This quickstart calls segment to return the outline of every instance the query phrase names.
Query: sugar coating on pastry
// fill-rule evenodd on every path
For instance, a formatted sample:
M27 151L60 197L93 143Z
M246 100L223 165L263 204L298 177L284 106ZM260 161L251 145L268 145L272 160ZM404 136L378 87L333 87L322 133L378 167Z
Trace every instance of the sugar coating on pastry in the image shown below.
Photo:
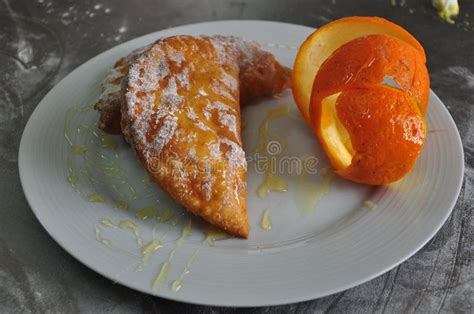
M121 133L136 151L137 155L153 179L191 212L232 234L243 237L248 237L248 222L246 206L246 160L242 146L240 120L240 105L256 98L281 92L290 85L290 70L277 62L273 55L260 49L257 43L245 41L236 37L217 36L207 37L176 36L160 40L134 52L116 62L102 84L103 93L95 105L100 114L99 128L108 133Z
M130 67L145 50L149 45L134 51L125 57L119 59L109 71L106 76L101 85L102 93L95 105L94 108L99 111L100 117L98 127L108 133L115 134L121 134L120 119L121 95L121 87L122 81L127 74Z
M280 65L271 54L260 49L256 43L245 42L241 39L234 37L227 37L228 41L234 41L234 45L240 45L241 51L241 56L238 61L239 63L239 74L240 86L236 86L237 82L230 77L226 77L224 71L222 79L223 83L229 85L233 89L239 89L241 105L246 103L256 98L269 95L280 92L289 86L289 69ZM103 92L95 107L100 112L99 128L108 133L117 134L121 133L120 123L121 115L120 108L121 104L120 91L123 79L126 75L130 67L137 59L149 46L136 50L126 57L118 60L107 76L102 84ZM184 59L184 55L174 48L168 48L168 55L171 61L179 66ZM222 49L222 43L223 36L211 38L221 59L227 57ZM187 73L185 72L176 78L183 84L188 84L186 77ZM223 96L232 97L223 90L220 90L217 86L212 85L214 91L224 94ZM198 91L204 96L205 90Z
M238 85L238 52L232 45L218 47L229 51L224 55L220 55L210 38L200 37L179 36L165 39L149 48L130 69L127 79L127 87L122 109L122 132L132 146L154 180L190 211L235 235L248 237L248 226L245 199L246 188L245 183L246 162L240 135L240 113Z

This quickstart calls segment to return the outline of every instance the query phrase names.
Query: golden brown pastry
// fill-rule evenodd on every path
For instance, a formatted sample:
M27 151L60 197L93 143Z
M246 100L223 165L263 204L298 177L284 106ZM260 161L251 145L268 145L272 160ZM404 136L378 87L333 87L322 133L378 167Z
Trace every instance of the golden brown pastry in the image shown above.
M253 99L278 93L289 87L290 82L288 76L291 70L280 65L271 54L260 49L257 43L251 42L245 42L239 39L244 44L243 48L248 49L251 54L246 58L239 58L240 103L243 104L247 103ZM107 133L116 134L121 134L120 121L120 112L121 100L120 93L122 80L128 73L130 67L148 46L134 51L127 56L118 60L108 74L102 83L102 88L103 92L99 99L95 105L95 109L99 111L100 115L99 122L99 128ZM235 37L227 37L230 39L237 40Z
M131 55L119 63L120 73L126 74L122 83L122 97L118 102L115 93L107 105L97 106L101 113L101 128L105 130L116 130L116 118L121 115L121 129L126 139L135 150L140 160L153 179L177 201L196 215L234 235L247 238L249 233L246 203L246 161L241 139L240 100L247 102L254 98L280 92L289 86L290 69L280 65L271 54L260 49L257 44L234 37L215 36L207 37L175 36L158 41L137 55ZM121 114L106 114L105 108L116 110L117 104L121 104Z
M120 122L121 118L121 89L122 81L128 73L130 67L144 51L148 46L147 47L138 49L134 51L127 56L119 59L109 71L106 77L102 83L102 93L95 105L94 108L99 111L100 115L98 127L107 133L114 134L120 134L121 132Z

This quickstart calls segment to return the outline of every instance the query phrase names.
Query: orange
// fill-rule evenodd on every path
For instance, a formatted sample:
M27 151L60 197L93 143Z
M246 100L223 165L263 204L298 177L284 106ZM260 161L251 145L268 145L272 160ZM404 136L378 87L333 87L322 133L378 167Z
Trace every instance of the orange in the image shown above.
M342 90L358 87L365 87L381 83L388 78L393 80L403 90L414 97L422 114L426 113L429 97L429 76L421 54L412 46L397 38L385 35L371 35L355 39L338 48L320 67L313 84L312 97L321 99Z
M324 108L321 120L317 124L315 128L323 147L339 175L353 181L367 184L378 185L387 184L398 180L408 173L414 165L424 144L426 135L426 127L425 122L413 98L399 89L384 85L374 85L368 87L349 89L323 100L323 106L335 108L335 110ZM326 120L337 120L339 130L334 138L329 131L328 133ZM343 155L334 153L340 151L346 151L347 155L345 160Z
M356 38L374 34L385 34L397 38L406 42L419 51L423 63L425 63L426 57L423 49L419 42L409 33L401 27L384 19L376 17L347 17L332 22L320 28L310 35L301 46L295 60L292 78L292 90L295 101L301 113L306 121L310 122L309 111L310 101L313 83L315 77L322 63L338 48L344 44Z
M310 107L311 124L332 165L341 176L354 181L369 184L386 184L398 180L411 170L424 144L426 126L423 117L428 103L429 91L429 79L427 70L419 51L403 41L386 35L370 35L354 39L338 48L321 66L314 81ZM412 143L406 143L402 140L407 138L407 132L402 127L407 122L413 129ZM390 77L399 84L398 88L391 87L384 82L385 77Z
M310 35L300 48L296 57L292 78L292 90L295 101L302 115L312 128L335 170L340 176L356 182L375 185L388 184L398 180L407 174L415 164L425 142L426 134L426 125L424 117L429 102L429 78L424 50L418 41L404 29L397 25L383 19L374 17L348 17L327 24Z

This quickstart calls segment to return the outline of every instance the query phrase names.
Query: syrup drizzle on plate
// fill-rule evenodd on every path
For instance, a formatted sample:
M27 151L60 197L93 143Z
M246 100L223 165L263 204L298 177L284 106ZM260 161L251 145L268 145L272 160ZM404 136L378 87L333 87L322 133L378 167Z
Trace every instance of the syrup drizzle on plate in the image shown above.
M116 138L102 132L94 125L84 124L81 115L90 114L93 110L92 105L82 106L71 106L66 112L64 122L64 137L68 145L66 160L67 180L76 193L88 202L109 204L119 210L130 211L134 201L156 197L153 190L154 186L147 177L142 181L142 185L138 188L130 183L126 172L120 165L122 160L118 150L118 144ZM152 239L145 241L138 223L128 219L120 221L116 224L107 218L102 218L95 225L95 239L108 248L139 259L136 271L142 271L149 263L150 259L167 244L161 239L155 238L155 224ZM289 106L285 105L270 110L259 126L258 141L254 151L267 157L264 177L256 192L260 198L265 198L269 193L276 192L282 193L288 191L290 184L275 171L277 157L287 148L287 139L270 132L269 128L271 123L278 119L287 118L299 119L291 115ZM296 186L297 196L303 209L312 207L328 192L332 177L326 174L320 187L303 179ZM160 270L153 282L153 289L158 290L167 281L177 249L185 243L193 230L191 220L186 220L180 237L175 241L166 261L162 263ZM166 223L175 227L179 220L175 212L167 207L161 209L154 205L142 207L133 214L139 220L154 220L158 223ZM123 250L102 234L107 229L122 230L131 234L137 245L139 254ZM199 254L199 248L187 261L182 272L169 286L172 291L177 292L183 287L184 282ZM205 232L206 236L203 243L211 247L217 242L231 238L228 234L210 226ZM271 208L265 208L259 226L265 230L272 230ZM108 185L114 193L113 199L99 192L98 185ZM280 48L293 50L298 47L279 44L269 43L265 45L270 48ZM368 203L363 205L369 207ZM78 121L82 122L74 125Z

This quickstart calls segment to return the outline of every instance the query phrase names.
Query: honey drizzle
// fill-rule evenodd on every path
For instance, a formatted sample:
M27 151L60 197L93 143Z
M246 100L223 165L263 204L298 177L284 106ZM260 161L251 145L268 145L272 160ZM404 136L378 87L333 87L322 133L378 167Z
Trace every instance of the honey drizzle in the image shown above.
M319 183L313 183L309 181L308 174L304 174L298 178L297 185L295 192L296 201L300 203L300 207L307 213L313 213L317 204L323 197L329 193L331 186L332 181L334 177L334 173L328 169L324 169L323 172L322 181Z
M261 228L267 231L271 230L272 229L271 210L270 208L266 208L262 216L261 224Z
M184 282L184 277L190 273L191 269L192 266L197 257L197 255L199 251L199 249L195 251L195 252L187 262L185 267L184 269L178 278L172 282L171 288L173 292L178 292L181 288Z
M177 239L175 243L175 247L170 251L168 258L162 265L160 271L155 279L151 288L155 291L159 290L164 283L167 279L171 268L171 263L173 260L177 249L182 246L190 235L192 230L192 220L187 220L183 228L181 237Z
M272 121L280 118L289 116L290 112L290 106L281 106L269 111L266 116L262 121L259 128L259 136L257 144L253 151L262 154L265 161L265 174L263 180L257 189L257 194L260 198L264 198L271 192L286 192L288 189L288 183L282 178L276 174L276 166L277 158L286 147L287 145L286 140L278 137L269 131L269 126ZM275 150L271 151L270 145L275 144Z
M128 181L127 175L124 170L118 163L120 157L117 150L118 145L115 139L99 130L85 124L80 124L76 127L73 127L73 122L77 115L88 113L94 109L90 104L83 107L73 106L69 107L66 111L64 122L64 136L69 147L67 151L66 161L67 173L67 181L82 198L90 202L102 202L110 204L117 208L126 210L129 206L128 201L140 199L140 197L133 186ZM89 183L88 186L93 186L92 190L97 190L97 186L106 184L103 178L111 178L114 183L110 185L112 189L119 197L115 199L109 199L97 192L86 192L82 187L85 181ZM93 144L102 149L114 152L110 157L104 153L95 153L99 161L91 161L92 152L87 145ZM77 145L71 135L71 129L75 129L83 143ZM73 159L80 158L79 170L74 166Z
M174 292L178 292L182 287L184 283L184 278L190 273L192 265L193 265L198 255L200 248L198 248L187 262L185 267L180 275L172 282L171 289ZM216 241L219 241L227 239L231 237L230 235L215 227L211 225L209 225L205 232L207 236L206 237L203 243L208 245L210 247L214 246Z
M181 237L176 242L176 246L170 253L167 261L163 263L160 271L153 285L153 289L157 290L167 278L171 267L171 262L173 259L177 248L181 246L191 233L191 221L189 220L185 225ZM287 191L287 184L284 180L269 172L267 172L264 182L262 190L265 196L270 192L276 191L280 192ZM131 229L138 244L141 243L142 259L148 261L149 258L148 253L143 253L150 251L155 252L162 247L160 240L154 240L144 246L143 241L139 242L137 234L138 232L132 228L124 227L126 229ZM172 284L171 290L178 292L182 286L184 278L189 272L191 267L195 260L199 250L197 250L188 261L182 273ZM283 113L278 113L276 109L273 117L267 117L262 123L260 130L262 137L269 138L268 125L271 121L282 116L289 114L289 106L287 109L281 108ZM75 155L86 155L89 149L85 146L74 146L68 132L67 122L65 122L65 129L64 134L66 139L70 146L70 152ZM93 130L86 126L81 126L81 131L86 131L98 139L102 143L101 147L110 149L114 149L118 146L113 139L100 139L98 134ZM72 187L76 188L79 179L72 164L69 155L67 158L68 176L67 178ZM222 232L208 232L205 242L210 246L214 245L215 241L226 239L231 236ZM262 227L268 230L271 229L270 209L266 209L262 219ZM128 209L128 203L124 200L119 199L111 201L117 208ZM99 194L90 194L89 201L99 201L110 202ZM267 43L268 47L286 48L292 50L296 49L296 46ZM107 244L111 245L111 241L101 237L101 231L97 232L98 225L96 225L96 235L98 239L104 240ZM136 199L136 192L132 186L129 186L133 196L128 199ZM265 148L260 143L260 147L256 146L256 151L265 152ZM114 185L113 189L122 196L118 188ZM280 138L281 144L286 148L286 142ZM158 220L162 220L160 213L154 218ZM78 193L82 196L84 195L81 190L77 189ZM92 106L86 106L88 111L92 110ZM89 178L88 181L94 182L94 179ZM107 168L113 172L115 168Z

